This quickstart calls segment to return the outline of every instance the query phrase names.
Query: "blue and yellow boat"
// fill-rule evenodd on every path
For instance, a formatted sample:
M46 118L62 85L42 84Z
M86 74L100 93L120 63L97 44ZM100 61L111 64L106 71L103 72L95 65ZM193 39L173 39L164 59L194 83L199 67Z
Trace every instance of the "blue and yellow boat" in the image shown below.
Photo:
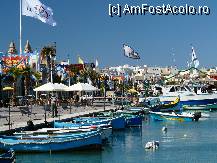
M188 121L198 121L201 116L201 113L200 112L192 113L194 114L188 113L179 113L171 112L173 113L158 112L154 112L150 111L150 115L153 120L158 121L166 121L171 120L183 122Z

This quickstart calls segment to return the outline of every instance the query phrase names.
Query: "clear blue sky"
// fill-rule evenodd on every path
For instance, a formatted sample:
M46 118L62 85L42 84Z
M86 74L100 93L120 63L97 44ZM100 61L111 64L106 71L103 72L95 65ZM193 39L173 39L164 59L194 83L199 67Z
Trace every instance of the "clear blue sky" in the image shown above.
M53 9L55 19L57 23L57 27L52 27L33 18L24 16L22 17L23 23L23 45L28 39L34 49L39 48L52 42L57 42L57 51L58 59L65 59L69 53L72 62L76 63L78 54L87 61L94 61L97 57L100 67L111 65L113 66L125 64L136 65L163 66L176 64L179 67L185 67L187 62L190 58L191 48L190 44L193 44L200 62L200 67L204 66L209 67L216 66L217 48L217 1L213 0L182 0L182 3L177 0L165 0L163 1L157 0L92 0L41 0L41 2ZM178 6L187 4L196 6L205 5L210 8L211 14L207 16L190 16L186 15L172 16L156 16L149 15L114 17L113 18L108 15L108 9L109 3L114 5L118 3L124 6L125 4L134 5L140 5L143 3L156 6L156 5L169 4ZM10 41L14 40L19 51L19 0L2 0L0 8L0 51L7 51ZM141 60L137 61L124 57L122 47L123 43L126 43L134 48L140 54ZM173 64L172 52L175 56L176 62Z

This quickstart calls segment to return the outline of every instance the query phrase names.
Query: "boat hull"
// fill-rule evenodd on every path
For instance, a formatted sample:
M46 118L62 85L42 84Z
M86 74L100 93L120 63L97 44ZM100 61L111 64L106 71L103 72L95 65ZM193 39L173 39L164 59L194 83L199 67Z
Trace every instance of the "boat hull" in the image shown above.
M168 114L170 113L164 114L160 112L151 112L150 114L151 118L155 121L166 121L170 120L184 122L188 121L186 122L194 121L194 117L192 116L193 117L188 116L190 117L186 116L180 116L177 114L178 115L172 114Z
M82 136L73 137L67 136L69 137L62 136L58 138L38 139L19 139L15 137L13 140L10 136L10 138L1 138L0 141L0 148L4 150L7 150L11 148L15 151L22 152L41 152L58 151L69 150L83 148L91 146L97 147L101 147L102 143L101 137L101 133L99 132L93 132L90 134L85 134Z
M113 129L115 130L124 129L126 125L126 122L124 117L115 117L113 118L112 119L111 124Z
M140 126L142 125L142 119L144 119L140 116L130 116L132 117L127 117L126 120L126 125L127 127Z
M201 105L183 105L183 110L193 110L208 111L213 111L217 110L217 105L215 102L215 104Z
M200 95L184 96L180 96L180 106L187 105L205 105L217 103L217 94L209 94L211 95L205 94L207 95ZM160 101L164 103L168 103L172 101L176 98L178 97L174 96L160 96Z
M75 119L74 118L74 122L79 123L84 122L82 123L86 123L88 122L89 124L98 125L103 124L107 124L111 122L111 125L114 130L118 129L122 129L125 128L126 124L125 122L125 118L122 116L118 116L114 117L88 117L82 118L82 117Z
M85 123L87 124L78 124L66 122L62 122L54 121L54 128L74 128L78 127L79 128L86 127L90 128L95 127L100 127L102 132L101 136L102 140L108 139L112 134L112 127L109 127L111 126L107 124L105 125L106 124L98 125L94 125L94 126L91 124Z

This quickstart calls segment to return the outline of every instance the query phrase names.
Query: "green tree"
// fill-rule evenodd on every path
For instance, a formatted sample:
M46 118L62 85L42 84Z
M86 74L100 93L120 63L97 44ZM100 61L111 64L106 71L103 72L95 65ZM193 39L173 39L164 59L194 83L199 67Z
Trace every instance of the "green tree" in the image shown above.
M12 76L13 88L14 88L13 91L13 95L16 96L16 84L18 77L22 74L22 70L16 67L13 67L9 69L8 74L10 74L11 78Z
M56 57L56 46L44 46L41 51L40 54L42 58L42 64L45 64L48 69L51 70L51 66L53 69L55 64L52 58ZM48 71L51 73L54 73L50 71Z
M30 67L31 66L27 66L19 72L21 72L21 75L23 75L25 79L24 82L25 95L29 95L30 91L31 76L34 75L36 78L36 80L39 80L41 76L40 73L36 72L33 71Z

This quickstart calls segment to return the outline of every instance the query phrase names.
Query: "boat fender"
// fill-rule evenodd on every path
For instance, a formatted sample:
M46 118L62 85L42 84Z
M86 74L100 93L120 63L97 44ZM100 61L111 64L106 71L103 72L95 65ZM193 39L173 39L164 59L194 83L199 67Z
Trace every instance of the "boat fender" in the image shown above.
M198 119L201 118L201 112L195 112L194 115L194 120L196 121L200 120Z

